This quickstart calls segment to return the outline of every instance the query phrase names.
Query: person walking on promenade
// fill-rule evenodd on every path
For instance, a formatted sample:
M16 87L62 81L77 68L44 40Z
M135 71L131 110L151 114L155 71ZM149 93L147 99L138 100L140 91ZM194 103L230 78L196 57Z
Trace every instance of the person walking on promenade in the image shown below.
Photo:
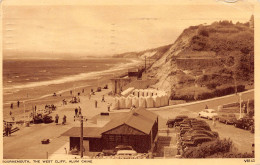
M20 105L20 101L18 99L17 104L18 109Z
M95 100L95 108L97 108L97 100Z
M66 121L66 114L65 116L64 114L63 119L62 125L65 125Z
M75 116L78 117L78 110L79 109L75 108Z
M13 103L11 103L10 108L13 109Z
M81 111L81 108L80 105L78 109L79 109L78 113L80 117L82 115Z
M55 118L55 122L57 126L58 124L59 117L58 114L56 114Z
M213 119L213 122L212 124L215 129L216 125L216 117L213 117L212 121Z
M92 92L91 94L90 92L89 97L89 101L91 98Z
M104 94L103 96L102 94L102 98L101 102L105 102Z

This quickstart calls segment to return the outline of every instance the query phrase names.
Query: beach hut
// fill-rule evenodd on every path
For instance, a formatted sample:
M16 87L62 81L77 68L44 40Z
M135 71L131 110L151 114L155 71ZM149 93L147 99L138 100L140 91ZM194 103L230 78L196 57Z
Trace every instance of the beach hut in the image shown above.
M126 108L131 108L132 106L132 97L127 97L125 103L126 101Z
M153 108L154 106L153 98L151 96L147 96L149 97L146 97L146 107L149 108Z
M136 89L134 91L134 96L139 97L139 91L140 90Z
M158 108L159 106L160 108L160 100L158 96L153 96L152 99L153 97L154 107Z
M119 109L125 109L126 108L125 97L120 97L119 102Z
M144 95L144 90L142 89L140 90L139 91L139 97L143 97Z
M132 98L132 105L136 107L136 108L139 107L139 98L135 96L135 97Z
M146 106L146 102L144 97L139 97L139 107L141 108L145 108Z
M119 108L119 99L120 98L116 97L115 96L114 101L112 105L112 109L114 110L118 110Z

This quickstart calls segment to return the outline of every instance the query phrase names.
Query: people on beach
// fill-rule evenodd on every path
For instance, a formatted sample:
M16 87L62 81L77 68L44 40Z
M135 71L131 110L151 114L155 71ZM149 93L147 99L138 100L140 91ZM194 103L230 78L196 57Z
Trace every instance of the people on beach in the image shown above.
M108 112L110 112L110 108L111 104L109 103L107 103Z
M57 126L59 118L58 114L56 114L55 118L55 122Z
M65 125L66 121L66 115L63 116L63 120L62 124Z
M91 94L90 92L89 97L89 101L91 98L92 92Z
M77 101L78 99L78 104L80 101L80 97L78 97Z
M13 103L11 103L10 108L13 109Z
M11 117L12 113L12 112L10 111L9 113Z
M95 100L95 108L97 108L97 100Z
M72 90L70 90L70 95L72 95Z
M11 136L11 134L12 124L8 124L8 122L5 127L5 130L6 136Z
M80 92L78 92L78 96L80 96Z
M75 116L78 117L78 108L75 108Z
M84 89L82 89L82 93L84 93Z
M213 119L213 122L212 124L215 129L216 125L216 117L213 117L212 121Z
M102 98L101 102L105 102L104 94L103 96L102 94Z
M20 101L18 99L17 104L18 109L20 105Z
M37 106L35 104L35 112L37 110Z
M80 117L82 115L81 111L81 108L80 105L78 109L79 109L78 113Z
M208 109L208 106L206 104L205 109Z

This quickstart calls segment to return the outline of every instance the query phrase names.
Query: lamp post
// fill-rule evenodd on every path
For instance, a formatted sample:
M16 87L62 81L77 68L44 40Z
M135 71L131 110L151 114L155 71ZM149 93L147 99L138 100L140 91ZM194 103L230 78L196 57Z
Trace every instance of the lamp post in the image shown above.
M242 105L241 101L241 98L242 94L240 93L239 94L240 109L240 117L238 118L242 118L242 110L241 103Z
M80 133L80 153L82 159L83 157L83 117L81 114L80 119L81 126Z
M25 101L23 101L24 109L24 126L25 124Z

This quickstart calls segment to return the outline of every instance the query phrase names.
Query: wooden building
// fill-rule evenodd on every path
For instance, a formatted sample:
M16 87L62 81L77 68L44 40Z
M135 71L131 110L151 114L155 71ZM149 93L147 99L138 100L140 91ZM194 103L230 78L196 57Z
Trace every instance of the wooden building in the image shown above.
M121 113L114 117L102 128L98 127L92 128L88 127L84 128L83 133L84 138L83 144L85 149L89 152L100 152L104 149L114 149L118 145L129 145L133 147L133 149L139 153L146 153L153 150L156 142L158 130L158 116L153 113L142 108L126 113ZM80 127L74 127L61 135L70 136L70 147L71 149L77 146L79 147Z

